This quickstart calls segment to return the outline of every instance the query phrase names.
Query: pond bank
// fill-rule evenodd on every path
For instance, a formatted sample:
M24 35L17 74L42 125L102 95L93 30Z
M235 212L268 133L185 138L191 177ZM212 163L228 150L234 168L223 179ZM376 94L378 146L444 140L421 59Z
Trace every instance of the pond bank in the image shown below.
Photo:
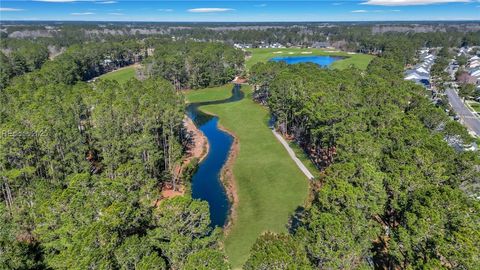
M198 108L203 106L228 103L238 101L244 98L239 86L234 86L231 91L232 95L228 98L203 102L191 103L187 109L187 114L199 130L201 130L207 139L210 149L205 159L199 165L197 170L192 177L192 198L204 200L209 203L210 208L211 226L224 227L228 222L227 222L237 199L233 177L231 170L235 154L235 149L238 148L238 141L235 136L218 125L219 118L211 114L202 111ZM237 147L232 149L232 145Z
M227 236L231 227L235 222L237 215L237 209L239 201L237 184L233 172L233 165L239 152L240 146L238 138L235 134L227 129L221 125L218 125L220 129L229 134L234 138L227 161L224 166L222 170L221 177L222 182L226 190L231 205L228 217L225 225L224 226L224 232Z
M233 164L226 164L233 174L235 182L235 187L238 198L232 216L228 225L224 243L225 251L234 269L241 267L248 257L249 252L257 237L266 231L279 233L286 232L286 225L290 217L299 206L303 206L308 198L309 183L306 177L292 160L285 149L277 140L268 125L269 113L267 109L251 100L252 90L250 86L244 85L241 92L246 96L237 102L225 103L211 102L200 109L219 118L221 127L232 133L239 142L238 149L231 152L235 154ZM203 102L228 99L231 94L232 84L220 87L187 92L187 97L190 102Z
M195 159L200 163L204 159L208 153L209 149L209 145L207 140L205 136L195 125L191 119L187 116L185 116L183 121L183 125L189 135L191 141L189 143L187 152L184 158L180 167L178 168L176 173L179 175L183 174L185 169L189 166L191 162ZM165 186L161 189L161 199L172 198L178 196L184 195L186 186L182 185L178 190L174 190Z

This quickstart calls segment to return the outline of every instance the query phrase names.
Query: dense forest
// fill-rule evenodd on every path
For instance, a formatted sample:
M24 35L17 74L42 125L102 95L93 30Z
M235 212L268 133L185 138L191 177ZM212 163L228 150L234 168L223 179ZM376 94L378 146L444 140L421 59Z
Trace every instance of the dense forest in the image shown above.
M71 84L80 80L88 80L105 73L121 67L141 61L147 56L147 49L139 42L132 40L121 42L112 42L92 43L80 45L73 45L66 50L52 61L47 61L49 54L48 49L40 44L27 41L20 40L17 42L6 41L3 50L6 54L0 53L1 63L1 75L0 90L7 86L13 77L37 70L42 67L41 72L37 73L37 76L42 76L45 81Z
M176 180L172 172L185 153L189 138L182 125L186 103L180 89L209 87L223 84L244 71L244 53L225 44L236 42L279 42L302 46L327 39L338 48L379 55L364 72L351 68L343 71L323 69L311 64L289 65L272 62L258 64L248 71L250 83L256 88L254 99L269 108L279 131L302 147L321 173L321 177L312 182L311 201L291 217L288 234L267 233L258 237L244 269L476 269L480 263L480 204L473 196L473 184L478 182L478 156L471 152L458 152L446 144L450 137L468 144L472 139L463 127L430 102L423 88L403 80L404 66L415 62L416 50L423 46L456 46L480 44L480 34L449 29L444 32L418 33L373 33L372 26L325 26L309 25L293 28L279 27L226 30L166 26L153 34L138 30L142 26L134 25L125 32L121 26L109 26L123 34L113 34L102 27L65 25L45 37L12 37L24 31L38 31L38 26L11 27L2 34L0 62L0 269L230 269L222 247L222 231L210 227L208 203L185 196L158 202L160 186L169 181L189 181L187 174ZM122 85L112 81L85 82L108 71L141 61L144 65L145 81L132 80ZM447 52L441 51L442 60L434 69L440 77Z
M220 269L227 268L225 256L219 248L220 229L211 229L207 202L194 201L188 196L158 203L160 186L167 181L188 181L188 175L182 175L183 179L175 179L174 168L182 160L189 137L182 125L185 103L182 93L177 91L171 83L157 75L142 81L134 79L122 85L112 81L101 81L88 84L84 81L116 68L141 60L145 52L138 42L107 43L75 45L53 60L47 62L39 69L14 78L10 85L0 91L1 108L0 113L0 170L1 184L0 269L197 269L198 265ZM211 54L223 53L223 47L212 47ZM224 64L219 58L217 62L208 62L214 67ZM170 46L173 56L183 52ZM219 79L208 84L224 83ZM243 56L237 64L243 67ZM233 74L241 71L229 70Z
M414 57L414 49L407 59L405 50L389 50L371 62L366 73L353 69L338 71L318 68L312 64L289 65L274 63L260 63L252 68L250 80L256 87L256 99L269 107L276 120L276 126L285 136L293 138L308 154L323 175L313 184L312 204L294 216L290 225L291 236L274 236L266 235L259 238L247 263L248 269L271 269L280 262L290 266L305 264L302 258L308 258L308 267L324 269L476 269L480 263L480 234L480 205L468 188L478 181L478 156L471 152L457 152L447 145L446 139L452 137L467 143L473 140L460 124L449 119L445 113L428 100L422 87L403 80L402 72L405 61ZM301 261L290 260L292 254Z
M243 69L244 53L229 46L219 43L179 42L173 42L169 43L165 43L155 47L155 51L154 56L147 61L149 67L147 73L151 76L160 76L172 82L176 89L193 89L209 87L224 84L232 80L235 75L238 75L238 71Z
M48 60L49 54L47 47L43 45L26 40L14 39L2 39L0 42L1 49L0 54L0 90L6 87L10 80L12 78L34 70L38 69Z

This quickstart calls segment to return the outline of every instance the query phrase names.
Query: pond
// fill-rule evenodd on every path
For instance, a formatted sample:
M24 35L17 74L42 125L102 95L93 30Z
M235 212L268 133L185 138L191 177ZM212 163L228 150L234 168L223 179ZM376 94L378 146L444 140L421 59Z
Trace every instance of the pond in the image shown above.
M345 57L335 56L283 56L279 57L275 57L270 59L270 61L279 62L284 62L288 64L309 63L313 63L318 65L322 67L326 67L330 66L333 62L340 60L345 59Z
M192 177L192 198L204 200L208 202L210 209L211 227L217 226L223 227L227 221L231 206L224 186L221 181L220 177L222 169L226 162L233 142L233 137L218 127L218 117L207 114L199 110L200 106L219 104L238 101L244 98L244 94L240 89L240 84L233 87L231 97L223 100L194 103L190 104L187 108L187 114L193 121L197 128L201 130L207 138L209 146L209 151L204 160L200 163L198 168Z

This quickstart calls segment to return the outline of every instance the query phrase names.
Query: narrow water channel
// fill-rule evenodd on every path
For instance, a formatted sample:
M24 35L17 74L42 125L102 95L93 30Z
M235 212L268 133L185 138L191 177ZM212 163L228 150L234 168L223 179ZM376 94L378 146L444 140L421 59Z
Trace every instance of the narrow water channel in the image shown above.
M209 144L209 151L205 159L199 165L198 169L192 177L192 198L204 200L209 203L210 210L211 226L216 226L223 227L227 220L230 209L230 203L225 189L220 179L221 171L227 160L233 141L233 137L227 133L219 129L218 124L218 117L210 115L200 111L199 107L207 105L222 104L241 100L245 97L240 85L235 85L232 90L232 94L229 98L222 100L194 103L190 104L187 108L187 114L193 121L196 126L203 132L207 139Z

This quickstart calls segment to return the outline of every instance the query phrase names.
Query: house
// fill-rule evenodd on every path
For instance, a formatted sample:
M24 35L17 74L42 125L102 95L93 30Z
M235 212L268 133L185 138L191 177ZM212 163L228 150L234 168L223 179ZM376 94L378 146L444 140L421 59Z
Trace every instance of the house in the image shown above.
M461 56L464 55L464 56L468 55L468 49L464 47L460 48L460 49L457 55L457 56Z
M480 67L476 67L469 70L469 72L470 76L477 77L475 78L480 79Z
M433 56L435 55L430 54L426 55L424 58L423 56L423 60L432 60L436 57Z
M286 47L279 43L272 43L274 44L270 44L270 45L266 47L271 48L284 48Z
M235 48L242 49L252 48L252 44L245 44L235 43L234 46Z
M430 83L430 70L434 63L435 59L435 55L431 54L428 49L423 49L419 51L420 59L420 63L413 69L407 70L405 73L405 80L413 81L418 84L422 85L427 88L430 88L431 84Z
M106 66L110 65L113 61L112 60L107 58L108 59L104 59L103 61L103 65Z
M458 81L459 82L463 84L475 84L477 81L477 79L466 72L463 72L463 73L459 75L457 79Z
M475 61L469 64L470 69L471 68L475 68L480 66L480 61Z
M417 73L422 74L427 74L430 72L424 67L422 66L414 70L418 71L417 72Z
M429 73L420 72L417 70L409 70L405 72L405 80L413 81L418 84L420 84L428 88L430 87L430 78Z
M424 58L422 59L424 63L433 63L434 59L433 57L427 57L429 58Z
M421 58L421 63L417 66L424 69L423 73L429 73L428 71L430 70L434 63L435 56L431 54L429 54Z
M405 79L406 80L416 80L414 81L420 80L425 78L427 78L415 72L411 72L410 74L406 74Z
M419 52L419 55L420 59L421 59L429 55L429 49L423 48L425 49L421 49Z
M232 82L232 83L237 84L245 84L249 81L246 78L238 76L236 76Z
M418 52L421 54L428 54L429 50L430 49L424 48L423 48Z
M471 68L475 68L480 66L480 60L473 60L475 61L471 61L468 66Z
M330 46L329 42L315 42L312 44L312 48L326 48L330 47Z
M433 65L433 61L427 61L422 63L421 62L420 66L427 67L431 67Z

